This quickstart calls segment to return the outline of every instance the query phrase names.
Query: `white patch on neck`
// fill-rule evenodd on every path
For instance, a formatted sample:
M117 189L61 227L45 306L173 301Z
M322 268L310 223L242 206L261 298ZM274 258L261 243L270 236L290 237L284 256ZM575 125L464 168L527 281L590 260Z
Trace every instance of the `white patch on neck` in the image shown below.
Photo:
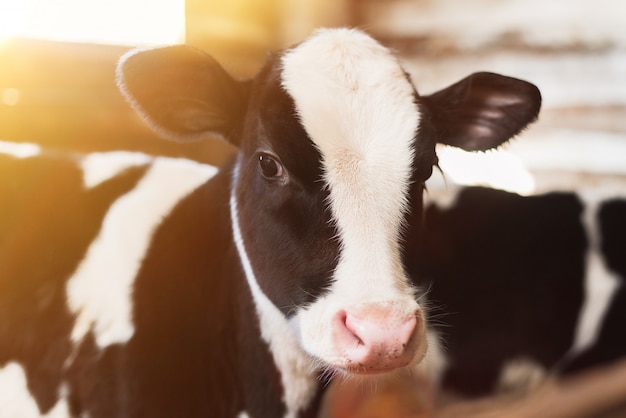
M36 144L28 143L20 143L4 141L0 141L0 154L10 155L16 158L28 158L36 156L41 154L42 150L40 146Z
M302 408L308 406L315 394L318 383L317 379L312 372L312 359L301 349L296 333L284 316L262 291L257 281L245 248L239 225L237 203L235 194L239 163L238 161L235 169L230 200L230 207L233 236L246 278L254 300L259 321L262 339L268 344L276 365L281 375L281 381L284 392L283 401L287 409L285 418L295 418Z
M28 389L26 375L22 366L15 362L10 362L0 369L0 417L13 418L70 418L69 407L67 401L61 392L59 400L51 410L46 414L41 413L35 400Z
M618 289L621 282L618 276L607 268L606 264L601 252L601 244L599 235L598 212L602 197L588 193L582 195L585 202L585 209L582 216L582 220L586 230L589 244L586 257L586 265L584 289L584 299L578 322L573 345L564 358L570 358L590 347L596 342L605 316Z
M318 31L313 37L286 53L283 58L283 86L293 99L300 119L307 133L322 155L325 179L330 193L329 204L339 231L341 251L330 292L296 316L301 328L303 343L307 351L321 354L327 360L336 354L331 331L332 318L339 310L368 303L393 305L396 309L411 315L418 307L403 268L399 244L402 223L408 206L407 200L414 159L414 142L420 119L413 88L397 60L389 51L364 33L348 29Z
M102 348L115 343L125 343L132 337L134 330L132 319L132 293L134 281L149 246L153 233L162 220L180 200L216 174L217 168L182 159L156 158L153 164L133 190L118 199L111 207L105 217L99 234L91 244L83 260L67 283L66 291L69 308L76 318L71 337L74 343L79 343L92 328L98 345Z
M90 153L81 160L81 167L83 171L83 181L86 188L92 188L117 175L128 168L135 166L145 165L151 162L154 158L145 154L137 152L117 151L112 152Z

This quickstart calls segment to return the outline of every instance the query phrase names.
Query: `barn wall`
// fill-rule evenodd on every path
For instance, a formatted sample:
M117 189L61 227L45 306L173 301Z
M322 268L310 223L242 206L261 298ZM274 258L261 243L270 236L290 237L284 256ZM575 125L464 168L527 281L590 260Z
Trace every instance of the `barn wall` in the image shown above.
M542 90L544 104L539 122L526 132L521 139L503 149L513 153L532 174L535 191L553 188L580 186L581 182L595 186L609 182L626 192L626 183L623 178L626 174L626 30L626 3L616 0L364 0L358 2L360 19L359 24L399 51L421 92L430 92L455 81L474 71L492 71L530 80ZM493 164L494 176L502 178L503 165ZM470 167L484 169L484 163L470 163ZM504 166L512 166L509 154Z
M398 51L421 92L427 93L453 82L473 71L494 71L527 79L537 84L543 93L544 105L539 122L506 148L505 162L469 162L464 171L475 175L471 182L507 187L506 181L524 192L589 183L593 185L611 180L621 188L626 171L626 30L626 4L620 0L232 0L186 0L187 42L212 52L225 67L241 78L253 75L263 63L268 50L285 47L304 38L315 26L360 26ZM114 84L113 73L116 59L129 47L63 43L17 39L0 44L0 137L6 140L33 141L56 147L82 150L129 149L187 157L218 164L232 150L221 141L180 145L157 140L123 101ZM448 150L444 151L442 167L446 168ZM511 172L509 181L501 172L506 169ZM447 181L456 180L455 173L450 173Z

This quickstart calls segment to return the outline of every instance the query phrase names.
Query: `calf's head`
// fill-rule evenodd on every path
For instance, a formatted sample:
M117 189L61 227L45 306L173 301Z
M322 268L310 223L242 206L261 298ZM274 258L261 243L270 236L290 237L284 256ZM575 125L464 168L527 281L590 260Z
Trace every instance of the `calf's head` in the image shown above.
M232 176L231 215L235 240L260 316L287 323L299 346L323 367L355 373L378 373L417 363L426 351L425 325L426 319L418 303L418 293L403 264L403 247L412 234L419 233L423 185L436 163L435 143L443 143L471 150L485 150L502 144L537 117L541 97L533 84L489 73L477 73L431 96L420 96L391 52L359 30L324 29L293 48L271 55L266 65L252 81L234 81L213 58L185 45L130 53L119 62L118 83L128 100L156 131L176 140L190 140L210 133L219 134L239 149ZM272 326L260 319L264 337L271 340Z

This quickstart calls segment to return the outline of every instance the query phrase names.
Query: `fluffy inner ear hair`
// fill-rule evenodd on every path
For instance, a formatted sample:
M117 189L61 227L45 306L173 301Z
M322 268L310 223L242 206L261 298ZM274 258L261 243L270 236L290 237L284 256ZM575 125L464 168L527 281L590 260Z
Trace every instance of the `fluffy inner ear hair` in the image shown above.
M537 118L541 104L541 95L536 86L525 81L491 73L475 73L443 90L422 98L431 111L432 117L438 136L438 142L471 151L481 151L497 147L516 135Z
M190 140L199 139L209 133L217 134L229 140L231 133L241 121L246 108L247 96L246 84L235 80L209 55L199 50L182 45L146 50L132 50L120 59L117 69L117 85L133 107L147 122L151 128L164 137L176 140Z

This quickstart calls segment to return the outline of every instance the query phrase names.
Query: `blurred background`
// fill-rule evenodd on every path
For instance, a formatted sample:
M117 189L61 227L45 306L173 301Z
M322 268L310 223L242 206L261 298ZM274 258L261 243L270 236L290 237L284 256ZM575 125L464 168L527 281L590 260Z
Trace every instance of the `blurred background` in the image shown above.
M286 47L305 38L317 26L356 26L364 29L398 52L419 91L425 95L452 83L475 71L493 71L532 81L541 89L545 103L538 123L501 151L472 157L447 149L441 150L441 167L454 182L486 184L526 193L569 186L608 184L626 192L626 2L617 0L121 0L0 0L0 140L34 142L53 148L80 151L123 149L174 156L182 156L213 164L219 163L232 149L218 139L180 145L155 138L124 102L114 84L114 69L118 57L131 48L186 42L212 53L235 77L252 77L261 66L268 50Z

